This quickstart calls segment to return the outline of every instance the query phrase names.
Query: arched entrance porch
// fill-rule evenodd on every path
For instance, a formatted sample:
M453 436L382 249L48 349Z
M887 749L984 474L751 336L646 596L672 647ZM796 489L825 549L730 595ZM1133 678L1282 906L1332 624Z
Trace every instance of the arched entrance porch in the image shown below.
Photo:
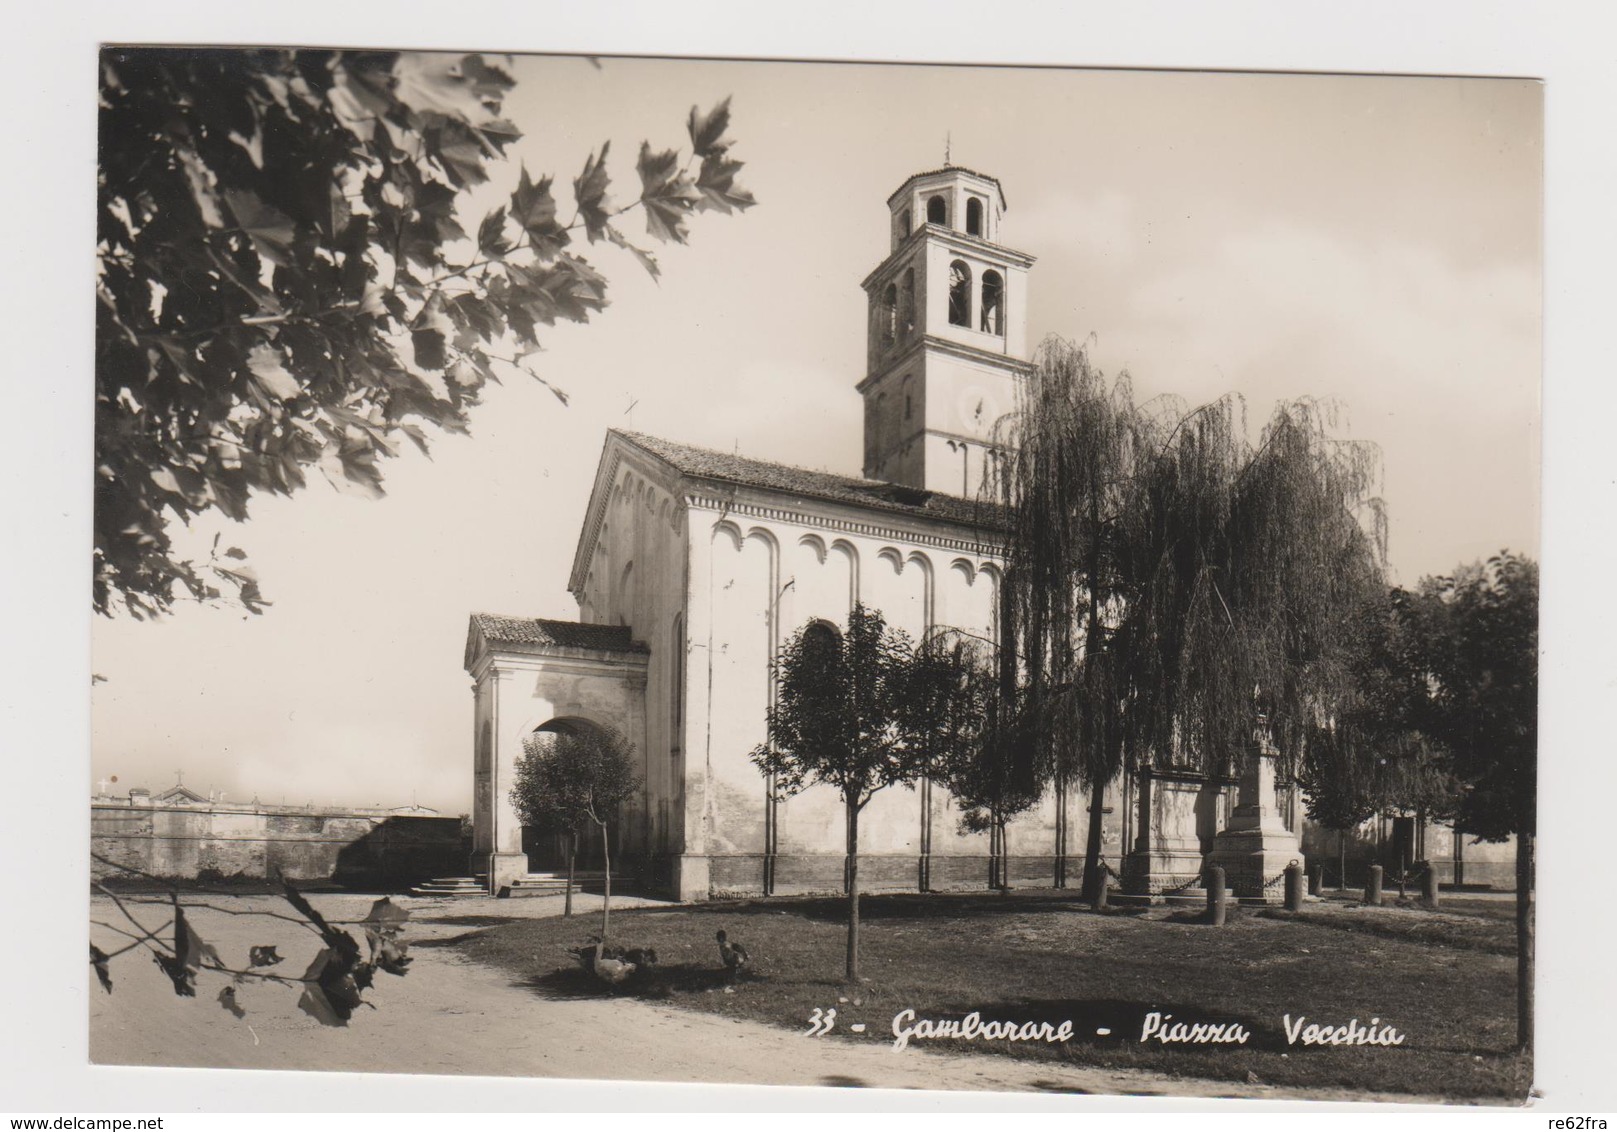
M473 680L474 721L472 873L484 875L490 892L497 894L529 873L529 858L521 821L509 796L527 736L590 726L619 734L645 759L645 688L649 650L622 627L473 614L469 630L464 663Z

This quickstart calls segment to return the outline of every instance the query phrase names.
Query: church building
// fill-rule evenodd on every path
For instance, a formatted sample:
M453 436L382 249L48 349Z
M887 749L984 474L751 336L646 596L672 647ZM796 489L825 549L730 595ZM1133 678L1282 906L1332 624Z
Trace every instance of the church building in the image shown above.
M838 796L822 785L777 801L748 755L764 738L773 660L789 636L815 618L840 626L858 600L918 641L946 626L997 640L997 593L1004 567L1000 510L983 492L1003 451L998 435L1030 367L1026 300L1034 258L1000 242L1006 196L995 178L948 165L909 177L889 198L890 250L864 281L869 309L862 478L805 470L627 431L608 431L569 579L579 622L473 614L464 661L474 681L474 868L494 891L519 883L530 867L524 834L508 796L525 738L537 730L611 729L632 743L644 785L615 828L614 861L640 872L644 888L691 901L726 895L841 891L844 872L844 812ZM982 889L996 875L1013 884L1050 886L1080 874L1090 808L1076 788L1056 791L1010 824L1003 842L961 830L959 810L943 787L924 782L879 791L861 818L861 883L874 890ZM1195 885L1215 833L1240 817L1233 783L1149 772L1116 785L1101 820L1108 865L1142 893ZM1259 816L1271 848L1296 827L1295 800L1276 794L1270 766Z

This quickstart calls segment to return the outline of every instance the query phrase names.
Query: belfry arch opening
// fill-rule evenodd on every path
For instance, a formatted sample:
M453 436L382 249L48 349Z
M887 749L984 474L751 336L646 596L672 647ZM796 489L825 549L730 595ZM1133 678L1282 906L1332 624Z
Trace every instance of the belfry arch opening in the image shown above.
M948 299L948 320L951 325L969 327L971 302L972 274L968 265L962 261L956 260L950 264Z
M943 196L937 195L928 199L926 209L927 223L947 226L948 221L947 216L947 203Z
M980 330L987 333L999 335L1004 333L1004 282L998 271L985 271L982 281L981 298Z
M907 341L914 332L916 316L915 287L915 273L913 268L907 268L902 278L899 296L898 325L898 336L900 341Z
M966 210L966 231L968 235L979 236L984 235L983 222L983 203L977 198L973 197L968 200Z

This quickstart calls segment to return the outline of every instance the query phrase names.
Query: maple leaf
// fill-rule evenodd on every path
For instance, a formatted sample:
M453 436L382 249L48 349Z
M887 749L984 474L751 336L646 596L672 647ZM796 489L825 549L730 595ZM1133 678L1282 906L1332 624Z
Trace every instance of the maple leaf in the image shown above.
M729 123L729 108L731 99L727 96L706 114L700 114L697 107L693 105L688 118L688 130L695 154L705 159L712 154L721 152L730 144L723 138Z
M458 186L481 184L488 179L484 164L487 143L468 127L452 121L443 124L438 131L437 157L452 181Z
M247 365L255 380L265 391L281 401L291 400L302 392L302 388L295 377L285 368L281 351L271 344L261 343L249 350Z
M279 955L275 945L255 945L250 948L249 957L249 965L255 968L275 965L283 961L283 957Z
M357 962L360 957L359 945L349 933L328 923L323 917L296 888L290 880L282 878L283 895L319 932L328 949L349 962Z
M89 948L91 964L95 970L98 980L106 992L110 994L112 990L112 984L109 967L109 956L93 944L89 944Z
M434 292L411 327L411 336L416 365L423 370L442 371L447 362L446 335L456 330L454 323L445 311L445 303L441 292Z
M704 156L695 185L703 196L697 207L701 210L716 210L727 214L755 205L755 199L749 191L734 184L735 176L745 163L729 157L723 150Z
M552 178L546 176L536 183L531 181L524 166L520 171L519 184L511 196L511 217L526 231L533 249L542 255L553 254L569 241L568 235L556 219L556 203L551 193Z
M606 196L609 180L605 164L610 145L609 141L604 143L598 155L593 153L589 157L580 176L574 180L574 192L579 214L586 226L586 233L590 242L595 242L608 234L610 213Z
M616 228L608 228L608 237L612 243L632 253L648 273L655 280L660 280L661 270L654 255L629 242Z
M321 981L336 958L331 949L322 949L315 957L303 976L304 986L298 1002L299 1008L325 1026L344 1026L352 1013L352 1008L348 1007L340 1011L328 996Z
M637 170L642 181L643 192L655 192L659 190L676 176L679 168L679 156L677 150L653 151L648 142L642 142L640 153L637 162Z
M646 210L648 232L660 240L684 243L686 238L686 219L701 196L688 176L678 171L678 153L672 150L660 152L652 151L649 145L643 142L638 164L643 187L640 199Z
M479 251L488 258L496 259L505 254L511 247L511 243L504 235L506 211L503 205L488 214L479 226L478 239Z
M497 66L489 64L481 54L468 54L462 58L459 64L459 73L470 83L475 94L492 108L497 107L507 92L515 86L515 80L505 71Z
M456 59L433 53L406 52L400 55L393 68L394 93L398 100L419 114L434 114L472 126L480 126L494 119L500 96L514 84L503 72L486 64L480 55L469 55Z
M215 949L202 940L185 915L184 907L176 904L174 917L175 937L173 955L156 954L155 959L174 985L177 996L195 997L195 979L202 965L222 970L223 965Z
M249 237L260 256L280 266L290 266L289 251L296 232L293 221L279 210L263 201L251 189L227 189L223 195L237 226Z

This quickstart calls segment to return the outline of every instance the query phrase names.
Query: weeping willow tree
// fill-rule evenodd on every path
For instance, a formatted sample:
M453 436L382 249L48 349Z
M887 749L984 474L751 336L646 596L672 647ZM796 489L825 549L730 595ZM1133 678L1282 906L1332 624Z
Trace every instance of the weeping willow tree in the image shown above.
M1185 415L1156 459L1146 467L1141 509L1130 517L1131 572L1141 583L1127 617L1128 653L1135 666L1129 736L1144 749L1215 775L1232 772L1250 747L1254 729L1262 719L1282 753L1282 772L1291 777L1308 736L1336 717L1355 692L1363 612L1383 591L1384 512L1374 492L1379 463L1375 446L1339 438L1331 406L1308 398L1278 404L1255 447L1248 444L1241 399L1229 396Z
M1009 774L1023 790L1032 788L1044 771L1061 793L1074 781L1090 794L1083 891L1091 899L1103 883L1101 824L1105 791L1124 765L1128 666L1117 647L1120 622L1134 600L1125 541L1143 481L1140 464L1157 449L1160 421L1136 407L1127 375L1109 382L1078 345L1053 337L1040 346L1034 371L1023 388L1000 490L1009 512L1008 566L1002 616L1006 653L1021 662L1020 733L1001 748L1013 764ZM1002 671L1002 691L1010 698L1013 674Z
M1002 495L1009 509L1006 630L1024 673L1025 695L1058 790L1073 780L1090 792L1084 888L1093 898L1101 876L1101 817L1106 786L1126 767L1148 759L1226 775L1247 755L1258 724L1265 720L1294 775L1296 753L1353 691L1356 619L1382 589L1383 514L1374 492L1379 458L1373 445L1340 439L1331 406L1308 398L1279 404L1255 445L1248 440L1242 400L1232 395L1187 412L1168 399L1138 407L1126 376L1109 382L1071 342L1044 342L1016 416Z

